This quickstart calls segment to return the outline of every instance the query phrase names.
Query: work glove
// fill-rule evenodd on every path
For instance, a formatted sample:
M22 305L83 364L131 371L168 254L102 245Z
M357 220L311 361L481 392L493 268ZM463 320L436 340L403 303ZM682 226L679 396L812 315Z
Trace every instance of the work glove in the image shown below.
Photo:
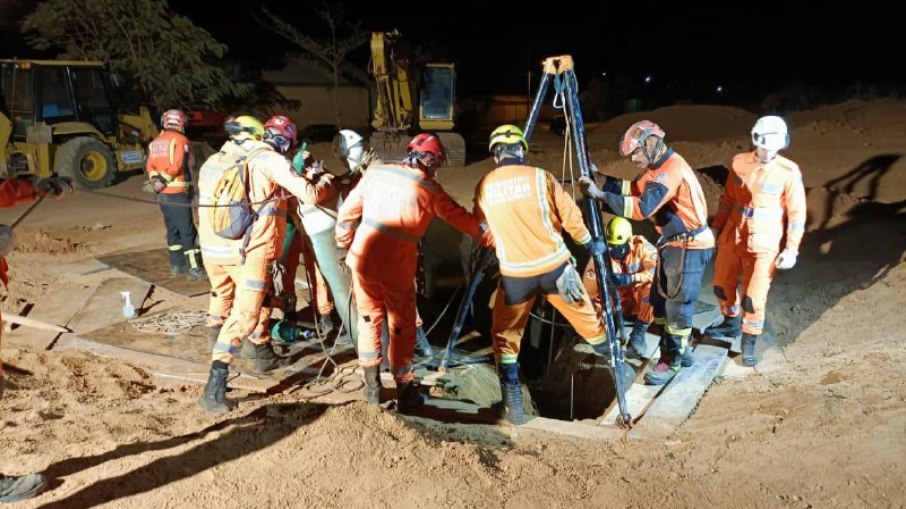
M7 257L13 250L15 241L14 232L8 225L0 225L0 257Z
M159 176L155 176L143 183L142 189L144 192L158 194L162 192L167 186L167 182L163 178Z
M612 280L616 286L621 287L628 286L633 283L633 278L631 274L613 273L612 276Z
M775 264L776 268L780 270L787 270L792 268L796 265L797 257L798 253L787 249L786 249L780 253Z
M581 176L579 179L579 183L581 187L584 194L591 198L599 200L603 199L604 195L604 191L597 187L596 183L591 177L585 176Z
M590 256L599 256L604 254L605 250L605 246L604 241L599 239L600 240L593 241L585 245L589 252Z
M34 179L33 183L36 193L40 196L45 196L51 193L53 197L58 197L65 193L70 193L73 191L72 180L67 177L60 177L55 176L51 177L38 177Z
M351 274L351 270L346 261L348 254L348 249L338 247L337 250L338 266L343 273L348 275Z
M573 303L581 301L585 293L584 287L575 268L571 263L567 263L562 273L555 281L558 292L565 303Z

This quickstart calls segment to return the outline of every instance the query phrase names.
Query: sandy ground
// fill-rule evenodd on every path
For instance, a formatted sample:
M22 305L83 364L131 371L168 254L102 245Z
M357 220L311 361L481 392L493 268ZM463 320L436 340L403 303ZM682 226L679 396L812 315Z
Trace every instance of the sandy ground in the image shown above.
M796 270L777 276L767 315L784 348L785 363L778 369L740 379L724 379L712 386L694 416L667 440L586 441L504 426L447 424L399 415L358 402L332 406L287 395L236 394L244 399L237 411L215 420L194 404L202 387L151 378L146 367L77 352L45 351L14 335L3 343L3 356L9 367L7 392L0 406L0 471L10 475L43 470L54 480L54 490L19 506L52 508L115 507L432 507L905 507L906 470L906 314L906 269L902 263L906 249L906 102L847 103L790 116L793 143L787 155L801 165L809 190L810 226ZM40 206L20 227L17 250L10 257L13 280L5 311L23 299L37 305L66 291L76 297L101 275L78 276L55 270L64 264L123 249L163 245L164 234L158 209L145 204L84 193ZM663 125L673 146L700 172L713 212L728 158L745 147L754 114L727 107L675 106L644 114ZM616 159L616 139L639 114L588 127L588 143L602 172L631 177L633 167ZM491 167L488 160L441 173L442 183L463 202L469 202L476 179ZM562 148L555 136L539 131L533 144L535 162L560 173ZM108 191L117 195L144 198L134 175ZM154 296L170 305L203 305L204 299L189 300L160 290ZM0 221L10 223L24 208L0 212Z

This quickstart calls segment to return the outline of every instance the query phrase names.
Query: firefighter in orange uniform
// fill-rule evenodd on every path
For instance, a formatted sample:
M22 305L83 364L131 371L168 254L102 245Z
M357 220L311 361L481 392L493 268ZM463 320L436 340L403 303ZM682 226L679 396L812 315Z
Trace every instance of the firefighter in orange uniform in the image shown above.
M734 158L713 226L719 241L713 286L724 316L724 322L705 331L709 335L738 337L742 333L742 363L747 366L756 366L755 348L756 340L763 330L767 297L775 269L788 270L795 265L806 222L806 200L801 173L797 164L779 155L779 151L788 147L789 137L787 125L779 116L766 116L758 119L751 132L754 151L738 154ZM742 300L737 290L737 283L741 276Z
M20 178L0 180L0 207L6 208L31 202L37 198L49 194L57 196L73 191L69 179L56 177L28 179ZM0 474L0 502L13 502L28 499L38 495L47 488L47 478L41 474L30 474L19 476L9 476ZM13 250L14 244L13 230L8 226L0 225L0 280L5 288L8 283L8 266L5 257ZM3 395L4 379L2 361L0 361L0 400Z
M145 189L157 193L167 232L167 239L169 254L170 272L173 276L187 272L190 279L205 279L207 275L202 264L201 251L198 245L198 237L192 211L192 196L190 167L193 159L190 149L190 143L184 134L187 121L185 113L179 110L172 109L165 111L161 117L162 133L150 143L146 167L146 172L149 178Z
M541 294L565 317L580 336L609 360L611 353L607 336L601 320L581 282L561 233L564 228L576 243L595 253L603 253L603 242L595 246L575 201L565 192L550 172L525 164L528 145L520 128L513 125L502 125L493 131L489 140L489 147L497 166L480 180L476 188L474 200L476 215L487 223L499 263L501 278L497 288L492 321L493 344L507 420L515 425L527 421L523 408L518 359L521 340L536 296ZM624 376L635 376L627 371Z
M284 116L274 116L262 126L258 120L247 124L257 124L248 136L233 141L247 154L249 202L259 204L254 209L257 216L245 238L232 241L227 245L227 251L234 256L238 255L238 265L221 265L211 279L217 281L214 291L227 296L232 288L234 297L213 349L209 378L198 404L210 413L224 413L232 409L225 397L229 367L241 347L242 338L248 337L249 342L255 345L255 373L263 374L286 365L288 360L275 355L268 327L270 307L267 297L273 281L274 265L281 255L286 226L286 201L281 195L281 189L297 197L301 201L314 204L326 190L326 182L311 182L293 172L286 155L296 142L297 130L295 124ZM262 141L257 139L260 132Z
M444 162L444 150L439 138L423 132L412 139L407 148L408 157L400 163L372 164L340 208L335 231L341 260L345 260L348 252L348 265L352 273L353 293L359 316L358 356L365 373L365 399L372 403L379 403L381 352L381 328L386 313L390 337L388 351L392 373L397 384L398 408L402 413L420 407L424 400L413 382L414 375L413 360L416 335L416 297L414 284L417 265L417 244L436 215L472 238L480 236L482 231L479 221L450 197L434 179L437 170Z
M620 155L630 158L643 173L631 181L605 176L604 189L599 189L589 177L580 177L588 195L601 201L604 206L616 215L636 220L651 218L661 236L657 244L659 268L656 272L649 299L654 309L654 321L661 326L661 356L655 367L644 375L646 382L653 385L665 385L683 368L693 364L692 350L687 346L691 335L693 314L705 269L713 254L714 237L707 223L707 206L700 183L688 163L664 143L665 132L654 123L645 120L633 124L625 133L620 144Z
M605 229L605 237L608 244L614 285L617 287L623 315L634 320L629 339L630 343L626 355L640 359L644 357L646 352L645 335L653 319L653 308L649 300L650 291L657 264L657 252L654 246L641 235L633 235L631 223L626 218L616 217L610 221ZM596 305L600 305L593 260L589 260L584 276L584 284Z

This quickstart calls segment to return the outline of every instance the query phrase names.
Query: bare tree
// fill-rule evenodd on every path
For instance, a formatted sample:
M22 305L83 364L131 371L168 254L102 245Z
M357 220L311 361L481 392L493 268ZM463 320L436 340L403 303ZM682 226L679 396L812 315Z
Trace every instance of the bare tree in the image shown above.
M315 10L316 15L330 28L331 36L330 41L321 41L303 33L292 25L279 17L266 8L261 8L268 21L261 21L262 26L286 39L325 64L333 73L333 91L336 121L336 125L342 125L339 101L339 81L340 69L349 54L367 41L369 37L368 32L361 29L361 22L350 23L345 20L345 9L342 2L323 2Z

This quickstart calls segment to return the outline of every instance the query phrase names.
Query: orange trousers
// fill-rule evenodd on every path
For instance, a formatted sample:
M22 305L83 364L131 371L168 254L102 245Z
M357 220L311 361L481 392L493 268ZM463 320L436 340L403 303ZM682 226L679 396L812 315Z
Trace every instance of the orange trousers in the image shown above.
M236 353L240 350L242 338L247 337L253 344L266 344L271 340L269 326L271 308L265 304L271 287L270 275L267 270L268 260L247 258L243 265L215 265L206 267L212 286L212 297L209 312L209 325L211 316L223 316L226 311L226 317L212 353L212 360L231 364ZM228 308L222 307L222 303L230 303ZM215 311L215 299L219 307Z
M649 324L653 322L653 307L650 303L649 299L652 283L648 282L641 282L617 289L624 317L635 317L642 322ZM590 259L583 275L583 284L589 294L597 312L602 314L602 305L597 284L597 278L594 265Z
M646 282L642 283L635 283L630 286L619 288L618 291L624 317L637 317L639 321L650 324L653 320L653 308L649 301L649 296L651 289L651 282Z
M584 293L582 301L573 303L566 303L556 291L555 280L563 269L559 268L547 274L530 278L516 278L503 276L498 284L492 318L492 335L494 352L498 364L517 364L522 339L536 296L540 294L563 315L578 334L590 344L594 346L605 343L608 339L599 314L591 302L588 292ZM507 286L513 295L507 298Z
M379 274L362 274L353 270L352 277L353 294L359 317L358 355L360 365L367 367L380 365L383 360L381 349L381 338L383 322L386 318L389 332L389 344L387 350L392 373L397 383L410 382L414 377L413 359L416 335L416 298L413 278L409 277L399 278L397 274L389 271Z
M742 331L747 334L760 335L763 330L768 293L776 269L775 264L778 254L774 252L760 253L750 253L743 247L730 244L722 244L717 251L713 289L721 307L721 312L726 316L738 316L741 308L742 314ZM738 291L740 279L742 287L742 300Z

